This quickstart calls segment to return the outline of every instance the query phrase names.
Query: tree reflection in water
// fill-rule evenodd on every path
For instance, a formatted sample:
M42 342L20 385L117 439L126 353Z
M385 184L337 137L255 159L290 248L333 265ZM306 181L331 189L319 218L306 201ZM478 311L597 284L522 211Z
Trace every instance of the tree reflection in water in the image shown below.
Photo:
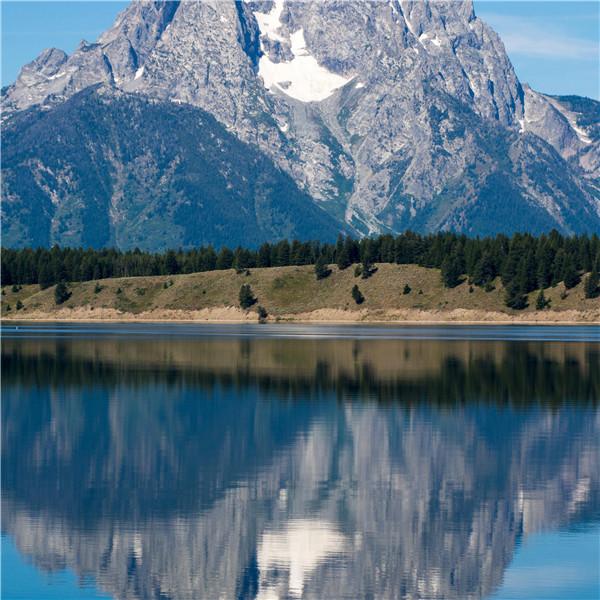
M600 519L600 363L597 343L575 343L366 340L180 339L64 339L5 339L2 348L3 531L42 569L73 568L77 573L95 576L98 586L118 598L319 597L484 598L498 587L519 538L534 532L596 522Z

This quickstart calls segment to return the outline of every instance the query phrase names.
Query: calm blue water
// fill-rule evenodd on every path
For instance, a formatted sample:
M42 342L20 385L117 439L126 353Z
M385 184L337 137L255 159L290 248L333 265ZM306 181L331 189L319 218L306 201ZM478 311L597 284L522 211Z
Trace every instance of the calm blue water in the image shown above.
M413 327L113 325L11 325L2 330L2 599L388 598L577 600L598 598L600 590L600 327Z

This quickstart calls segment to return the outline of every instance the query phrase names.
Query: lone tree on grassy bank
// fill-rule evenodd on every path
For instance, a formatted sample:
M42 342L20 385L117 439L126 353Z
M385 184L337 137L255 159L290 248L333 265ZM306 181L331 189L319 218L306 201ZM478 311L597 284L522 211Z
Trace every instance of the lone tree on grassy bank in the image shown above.
M528 306L527 297L523 291L521 286L514 282L509 285L506 291L505 300L506 306L515 310L523 310Z
M256 297L255 297L249 284L243 284L240 289L239 295L239 299L240 305L242 309L247 309L254 305L257 301Z
M407 284L406 283L403 289L403 295L409 295L412 290L412 288Z
M321 255L315 264L315 275L317 280L321 280L326 278L331 274L331 270L329 267L325 256Z
M353 285L352 292L351 291L352 297L357 305L359 305L363 303L365 299L363 295L359 289L357 285Z
M257 311L259 323L263 324L266 323L268 317L268 313L266 309L262 306L258 305Z
M448 288L453 288L460 284L462 280L461 278L462 272L460 260L457 256L449 255L451 256L446 256L442 262L441 267L441 275L444 286Z
M584 292L586 298L591 299L598 297L600 294L600 280L598 270L594 268L588 276L585 281Z
M68 289L64 281L60 281L56 286L54 292L55 304L59 305L65 302L70 298L71 294Z
M544 290L541 290L537 297L536 302L536 310L543 310L549 307L550 305L550 300L546 298L544 294Z
M373 275L378 269L369 260L365 259L361 265L361 270L360 274L362 279L367 279Z

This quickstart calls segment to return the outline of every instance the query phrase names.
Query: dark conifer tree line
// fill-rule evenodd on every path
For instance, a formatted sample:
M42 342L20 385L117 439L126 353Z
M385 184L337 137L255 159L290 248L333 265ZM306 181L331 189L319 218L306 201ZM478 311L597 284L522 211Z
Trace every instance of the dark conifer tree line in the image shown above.
M1 257L2 285L39 284L43 289L63 281L84 281L115 277L171 275L235 268L240 271L252 268L297 265L317 265L317 276L325 277L330 263L341 269L360 264L367 273L375 263L415 264L440 269L444 286L454 287L467 280L474 285L492 289L494 280L499 276L506 291L506 304L517 309L526 307L526 295L534 290L547 288L563 281L568 290L578 284L584 274L589 273L585 283L587 297L594 297L599 293L597 280L600 267L600 240L599 235L566 237L555 231L538 237L528 234L501 235L491 238L471 238L451 232L423 235L408 231L396 236L386 235L358 240L341 236L335 244L283 240L277 243L265 243L257 249L223 247L218 250L210 246L186 250L171 250L161 253L107 249L60 248L42 249L3 249Z

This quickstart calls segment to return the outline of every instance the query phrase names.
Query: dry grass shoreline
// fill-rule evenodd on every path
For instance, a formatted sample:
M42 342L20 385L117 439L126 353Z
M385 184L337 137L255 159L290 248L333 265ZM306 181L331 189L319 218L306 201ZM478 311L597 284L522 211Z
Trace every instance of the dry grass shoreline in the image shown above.
M526 315L507 315L502 313L461 310L444 312L416 311L405 311L401 314L394 313L382 314L370 314L366 311L360 313L325 309L308 313L283 315L265 319L269 323L301 323L341 325L346 324L401 325L427 326L432 325L506 325L514 324L527 325L585 325L600 324L600 314L574 311L549 311L530 313ZM137 314L114 311L94 311L83 309L64 310L51 313L38 312L25 315L17 313L1 319L5 322L53 322L96 323L100 322L113 323L163 323L200 324L204 323L231 324L258 323L257 313L241 311L235 307L227 307L223 309L212 309L200 311L150 311Z
M366 280L354 277L353 269L336 270L325 280L316 281L312 267L281 267L265 269L252 269L249 275L239 274L232 270L171 276L135 277L74 283L70 285L71 298L58 307L54 300L54 288L42 290L36 285L25 286L14 292L10 286L3 287L2 316L4 321L127 322L250 323L259 321L256 309L259 304L267 310L269 323L372 324L395 324L418 325L447 324L465 325L470 324L600 324L600 299L585 299L582 283L568 291L562 284L544 291L552 306L544 311L534 310L536 291L530 295L528 309L516 312L503 305L504 291L498 280L490 293L464 283L453 289L441 286L439 271L411 265L382 264L374 275ZM250 284L258 303L247 312L239 308L237 297L241 284ZM364 304L356 305L349 292L356 283L365 296ZM406 283L412 288L410 294L402 294ZM24 306L16 311L17 301Z

